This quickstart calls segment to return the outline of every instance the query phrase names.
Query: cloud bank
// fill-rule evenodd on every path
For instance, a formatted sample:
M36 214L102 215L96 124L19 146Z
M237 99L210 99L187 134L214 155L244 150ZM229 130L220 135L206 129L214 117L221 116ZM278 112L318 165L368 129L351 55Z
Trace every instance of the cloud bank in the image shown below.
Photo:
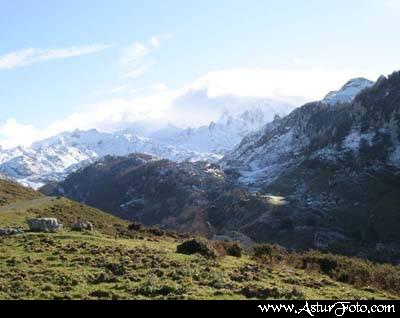
M211 72L180 88L172 90L162 83L153 83L145 95L132 98L111 98L98 103L82 106L80 112L72 114L66 118L55 121L43 128L37 128L19 123L14 119L10 119L0 127L0 145L7 148L22 144L27 145L34 141L65 131L80 129L84 130L95 128L101 131L110 132L138 125L150 128L161 127L167 123L171 123L181 127L193 127L208 123L219 118L222 112L226 110L239 111L244 108L266 102L276 112L289 110L288 104L295 106L299 106L309 101L320 100L330 91L339 88L351 78L362 76L372 79L376 79L378 74L368 74L352 70L333 71L317 69L287 70L269 69L232 69ZM122 91L130 87L122 86L114 89L114 96L118 94L118 89Z

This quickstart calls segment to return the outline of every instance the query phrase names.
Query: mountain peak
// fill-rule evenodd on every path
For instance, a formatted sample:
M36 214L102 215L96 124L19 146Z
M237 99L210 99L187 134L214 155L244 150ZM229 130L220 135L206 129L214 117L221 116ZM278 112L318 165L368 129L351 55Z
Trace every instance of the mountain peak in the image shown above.
M337 91L332 91L326 95L322 101L324 104L333 105L340 103L349 103L353 101L355 97L365 89L370 87L375 83L365 78L359 77L350 80Z

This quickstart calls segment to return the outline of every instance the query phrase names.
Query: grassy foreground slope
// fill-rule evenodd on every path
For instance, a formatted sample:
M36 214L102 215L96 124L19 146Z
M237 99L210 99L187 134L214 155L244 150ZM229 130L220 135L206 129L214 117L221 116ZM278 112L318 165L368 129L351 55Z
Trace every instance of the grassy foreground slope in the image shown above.
M29 188L22 187L17 183L8 180L0 179L0 206L2 206L17 202L23 200L30 200L39 198L44 196L42 194Z
M28 233L12 236L0 237L0 299L254 299L386 299L396 298L399 294L389 286L380 288L368 286L364 281L348 280L352 284L345 284L337 273L341 269L335 267L335 259L325 258L319 254L293 255L277 250L261 249L257 258L251 253L245 253L241 258L228 256L221 252L215 260L198 255L183 255L176 252L178 245L186 240L188 236L148 229L129 230L126 222L97 210L63 198L45 198L20 201L16 211L15 205L10 205L11 209L7 211L7 205L0 213L0 228L8 226L21 226L26 229L26 219L30 217L57 217L64 225L64 229L57 233ZM94 224L95 232L72 232L68 227L78 219L87 220ZM314 266L301 266L304 262L311 265L319 264L318 269Z

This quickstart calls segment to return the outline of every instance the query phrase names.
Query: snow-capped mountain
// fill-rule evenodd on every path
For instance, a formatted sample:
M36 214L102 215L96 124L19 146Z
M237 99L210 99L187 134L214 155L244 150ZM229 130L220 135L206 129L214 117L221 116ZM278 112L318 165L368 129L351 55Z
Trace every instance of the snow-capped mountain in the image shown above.
M122 156L132 153L144 153L178 162L187 160L191 161L206 160L212 162L218 161L226 154L240 144L243 139L254 138L267 123L266 130L270 129L275 126L279 119L290 112L294 107L288 104L267 99L247 99L239 100L226 97L216 100L214 106L223 109L230 109L230 111L224 111L220 119L207 125L196 128L179 128L172 125L154 132L142 132L140 136L136 127L113 133L106 133L95 130L66 132L38 142L27 148L19 147L12 149L0 149L0 173L22 183L36 188L50 181L61 181L65 176L81 167L107 155ZM367 87L371 86L372 82L360 78L349 81L340 91L330 93L322 102L330 105L353 100L355 96ZM273 166L279 167L284 163L280 160L272 162L269 157L285 151L288 146L287 140L293 132L288 131L287 135L280 136L282 144L276 145L276 151L270 148L267 155L262 159L264 163L270 165L269 172ZM250 169L247 178L253 179L253 173L260 174L260 169ZM197 96L196 101L201 104L202 99ZM247 163L245 158L241 164ZM233 103L229 108L228 102ZM247 107L242 107L245 102Z
M224 154L238 144L245 135L262 127L271 118L260 108L256 108L240 113L231 113L225 112L217 122L197 128L183 129L170 125L163 129L144 136L137 136L135 128L113 133L106 133L95 130L66 132L35 143L29 148L18 147L13 149L0 149L0 172L21 183L36 188L48 182L61 180L67 175L85 165L93 162L107 155L122 156L132 153L144 153L178 162L187 160L192 161L206 160L214 162L222 158ZM287 105L288 109L292 106Z
M116 155L121 156L136 152L152 154L161 158L167 158L175 161L192 160L215 160L219 159L212 154L200 153L192 151L188 151L180 146L173 147L148 138L135 136L127 131L112 133L103 133L96 130L82 131L76 130L72 132L63 133L42 141L34 143L30 148L24 148L20 147L2 152L0 164L0 172L23 184L36 188L50 181L60 180L70 173L89 163L107 155Z
M240 143L244 136L250 133L258 130L273 119L275 115L284 115L293 107L287 106L283 111L277 112L272 115L272 113L267 113L261 108L255 108L238 113L224 112L219 120L208 125L195 128L181 129L171 126L165 129L153 133L150 137L163 143L174 146L178 145L190 151L205 153L212 153L221 158L225 154Z
M0 172L9 177L25 185L36 188L40 186L45 182L52 180L56 180L61 177L78 168L86 162L90 162L90 160L96 156L91 150L84 151L71 147L71 148L61 145L56 145L53 147L45 147L35 150L31 148L19 148L8 151L9 159L0 161Z
M346 246L345 253L357 253L367 246L374 249L376 244L380 242L385 246L395 242L400 251L399 218L400 186L400 71L386 78L382 77L373 86L357 95L353 102L330 105L320 102L310 103L296 109L290 114L267 125L261 130L244 138L240 145L224 157L220 164L226 173L235 178L235 183L261 195L275 196L279 199L275 204L280 207L282 201L286 202L287 235L296 238L295 243L306 242L310 246L319 242L312 241L321 234L326 238L326 246L340 251L341 246ZM247 231L257 234L258 239L279 237L282 232L276 231L270 236L272 224L280 214L258 219ZM389 246L385 251L390 252Z
M340 90L336 91L332 91L326 95L322 102L329 105L334 105L340 103L349 103L353 101L355 97L365 89L370 87L375 83L365 78L356 78L348 81Z
M246 136L240 145L215 164L185 162L179 163L134 155L122 157L109 157L68 176L64 181L46 186L42 190L45 194L62 195L92 205L128 219L176 230L199 232L208 235L229 235L234 230L256 242L273 242L295 249L321 248L327 250L357 255L374 251L379 243L385 257L398 261L400 248L399 218L400 194L400 71L387 78L382 78L373 86L359 94L352 103L342 103L330 105L320 102L313 102L296 109L287 116L277 117L258 131ZM114 191L107 193L110 186ZM171 127L172 134L177 132Z
M386 158L384 164L393 165L400 167L400 146L398 134L399 111L398 104L391 102L390 107L385 100L398 92L392 86L378 102L384 106L380 107L376 104L372 105L364 101L364 105L360 104L365 98L374 94L376 90L395 81L400 73L396 73L388 79L383 78L368 90L356 95L352 104L342 103L328 106L325 101L310 103L296 109L290 114L282 118L278 118L260 130L245 137L239 146L226 155L220 163L225 167L239 172L239 182L257 188L271 183L292 168L297 166L305 160L316 158L327 160L340 161L350 152L356 154L364 147L372 147L380 143L385 143L385 148L378 152ZM344 91L350 91L354 84L359 79L348 82L344 87ZM370 81L361 80L367 88ZM348 98L351 94L345 94Z

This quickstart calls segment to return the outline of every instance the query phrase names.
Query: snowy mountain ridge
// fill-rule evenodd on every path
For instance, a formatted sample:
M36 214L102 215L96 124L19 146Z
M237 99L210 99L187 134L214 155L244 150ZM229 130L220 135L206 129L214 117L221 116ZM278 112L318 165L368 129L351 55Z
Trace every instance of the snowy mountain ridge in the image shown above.
M256 108L239 113L231 113L225 112L218 121L196 128L183 129L170 125L146 136L139 136L129 129L113 133L105 133L92 129L87 131L75 130L71 132L65 132L49 138L33 143L31 147L17 147L13 149L0 149L0 172L9 177L25 185L37 188L51 181L60 181L70 173L107 155L124 156L133 153L144 153L178 162L206 160L212 162L218 161L228 151L238 144L245 135L261 128L269 119L271 115L267 115L262 108Z
M364 90L353 99L351 103L345 102L331 105L321 102L309 103L296 109L290 114L267 125L260 131L244 138L241 144L225 156L219 163L224 172L233 178L234 183L258 195L274 196L287 202L279 213L274 213L258 219L247 231L259 240L283 238L285 242L288 237L293 238L293 248L302 241L307 246L319 247L319 242L314 240L322 233L326 233L326 247L339 250L345 246L346 253L358 253L365 245L374 249L377 243L383 243L385 254L393 250L390 244L396 241L398 252L400 239L398 229L400 194L400 72L396 72L387 77L382 77L371 87ZM274 226L280 218L284 218L285 222L274 230Z
M259 131L244 138L239 146L235 148L224 157L220 163L223 168L236 171L238 175L238 182L256 190L272 183L290 170L295 169L306 161L318 160L336 164L347 162L349 156L353 156L364 163L366 156L382 156L373 163L376 169L378 165L400 168L400 141L397 135L398 126L397 109L398 105L390 106L383 104L388 100L392 103L391 97L397 92L395 88L390 87L387 91L377 97L372 107L366 98L381 90L383 85L388 86L398 78L400 73L396 73L389 78L383 78L370 87L370 81L363 79L355 79L348 82L336 95L337 99L334 105L323 101L310 103L296 109L290 114L283 118L278 118ZM352 96L350 92L357 93L360 89L363 93ZM330 93L331 99L333 101L334 94ZM339 97L341 91L347 92ZM369 86L371 91L365 91ZM382 103L385 107L379 108Z
M271 116L266 115L261 108L247 110L242 113L234 114L225 111L218 121L196 128L181 129L174 127L169 127L169 129L159 131L149 136L154 139L170 145L180 145L184 148L190 151L197 151L205 153L213 153L221 157L235 146L240 143L244 136L261 128L268 122L272 120Z
M336 91L332 91L328 93L322 101L324 103L330 105L334 105L340 103L349 103L353 101L355 97L365 89L370 87L375 83L365 78L355 78L348 81L340 90Z
M0 149L0 173L25 185L37 188L48 182L62 180L70 173L107 155L118 156L124 156L133 153L145 153L160 158L164 158L177 162L206 160L210 162L215 162L221 159L233 149L245 141L257 136L261 137L266 130L271 129L286 115L295 108L291 105L268 99L249 99L237 100L233 98L216 100L215 106L225 109L218 120L197 128L180 128L171 124L157 131L149 132L133 126L128 129L112 133L100 132L94 129L86 131L77 130L61 133L55 136L33 143L31 147L18 147L11 149ZM251 180L259 174L264 174L264 167L268 166L268 171L282 168L287 162L280 159L291 143L291 138L296 132L288 130L285 134L279 135L280 143L274 144L274 148L266 150L268 155L262 158L263 163L259 167L256 161L252 161L251 167L244 174L244 178ZM371 81L361 78L357 78L347 82L339 91L329 93L322 102L322 104L334 105L351 101L363 90L372 85ZM203 95L196 97L197 104L202 105ZM248 160L244 158L241 166L245 165ZM300 147L300 142L296 141L296 147ZM308 139L304 138L301 143L306 143ZM285 156L293 156L292 151ZM228 102L233 104L228 108ZM240 150L242 145L236 151Z

